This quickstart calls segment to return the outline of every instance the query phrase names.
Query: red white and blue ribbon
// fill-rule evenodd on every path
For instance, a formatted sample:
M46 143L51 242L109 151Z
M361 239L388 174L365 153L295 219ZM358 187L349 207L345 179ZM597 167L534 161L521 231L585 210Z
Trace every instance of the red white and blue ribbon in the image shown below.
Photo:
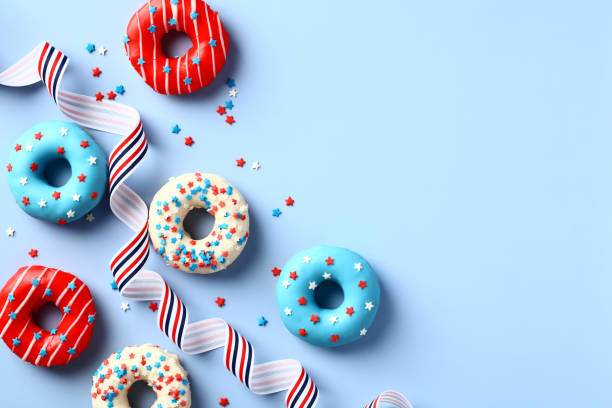
M269 394L287 390L285 402L288 408L312 408L316 406L319 395L318 389L299 361L289 359L256 364L254 349L246 339L222 319L214 318L190 323L188 309L160 275L152 271L142 270L149 254L148 214L147 205L137 194L126 185L125 181L138 166L147 152L147 143L139 113L131 107L112 101L98 101L93 97L78 94L60 89L60 83L69 61L65 55L47 42L42 43L11 67L0 73L0 85L16 87L26 86L42 81L61 111L73 121L84 127L120 135L123 139L113 148L109 158L109 184L110 206L115 215L136 234L111 258L110 267L122 296L134 300L158 300L160 305L157 318L159 328L185 353L196 354L224 347L223 359L226 368L255 394ZM399 408L413 408L404 396L394 391L385 391L365 407L376 408L385 404Z

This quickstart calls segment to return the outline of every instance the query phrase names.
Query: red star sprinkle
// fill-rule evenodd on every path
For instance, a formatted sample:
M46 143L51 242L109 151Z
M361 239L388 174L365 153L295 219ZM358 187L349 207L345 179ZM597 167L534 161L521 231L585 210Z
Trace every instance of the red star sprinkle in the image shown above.
M359 281L358 287L359 286L362 290L366 287L367 287L366 281Z
M67 223L65 219L59 219L58 222L58 224L63 225L61 226L66 225L66 223Z
M13 168L12 167L11 163L9 163L6 167L9 173L10 172L11 172Z
M43 136L41 132L37 132L39 133L36 133L34 137L36 140L40 140L42 137Z
M57 153L61 155L65 153L65 149L64 148L60 146L60 147L57 148Z
M291 197L290 195L285 201L287 206L293 206L294 202L294 201Z
M100 92L99 92L94 95L97 102L98 101L102 101L104 99L104 95Z
M222 106L219 106L217 110L216 111L219 115L223 115L226 114L226 108Z
M330 257L328 257L325 261L327 265L333 265L334 263L334 259Z
M78 177L79 182L85 182L86 178L86 177L82 172Z
M307 331L303 328L299 329L299 335L301 336L305 336L307 335Z
M289 277L295 281L298 276L296 272L297 271L292 271L289 275Z
M235 121L233 116L227 115L229 116L227 116L225 121L230 125L231 125L236 122Z
M275 276L279 276L281 272L281 269L280 269L276 267L274 267L271 271L274 277Z
M26 206L30 204L29 197L23 196L25 197L23 197L21 202L22 202L24 206Z
M98 197L98 193L94 192L92 192L91 195L91 199L94 200Z
M28 253L30 257L34 258L38 256L38 250L34 249L31 249Z
M183 138L185 139L184 144L188 146L191 146L194 142L194 141L191 136Z
M346 308L346 314L349 314L347 315L352 316L355 312L354 313L354 309L353 307L350 307Z
M110 100L115 100L115 99L117 95L117 94L112 91L111 91L107 93L107 98Z
M305 297L301 297L298 301L299 305L306 305L307 301Z
M61 194L60 192L56 191L55 191L52 193L52 197L56 200L60 198Z
M92 75L95 77L99 77L102 72L97 66L95 69L92 69Z
M15 148L14 148L16 152L21 150L22 146L20 144L16 144Z
M38 164L34 163L33 162L30 166L31 171L33 172L37 170L38 168Z
M223 397L224 398L220 398L219 405L223 406L224 407L228 405L229 405L229 400L227 398Z
M82 142L80 144L81 147L84 148L90 147L89 146L88 141L84 140L82 140Z
M236 165L239 167L243 167L246 162L243 158L239 158L241 159L236 160Z
M332 334L334 335L331 335L331 341L335 343L336 342L341 338L336 334Z
M150 309L154 312L158 309L158 305L157 302L150 302L149 309Z
M225 298L216 297L218 298L215 301L215 302L218 306L219 307L223 307L225 304Z
M311 320L313 324L315 324L320 321L318 315L316 315L312 314L310 320Z

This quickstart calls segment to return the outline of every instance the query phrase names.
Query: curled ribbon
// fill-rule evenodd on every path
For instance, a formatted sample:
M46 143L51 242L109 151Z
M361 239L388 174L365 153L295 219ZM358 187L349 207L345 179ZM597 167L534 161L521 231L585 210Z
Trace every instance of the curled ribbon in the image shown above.
M122 296L134 300L156 300L160 302L157 318L159 328L186 354L196 354L224 347L223 357L226 368L255 394L269 394L287 390L285 402L288 408L312 408L316 406L319 396L318 389L299 361L290 359L255 364L255 354L252 345L223 319L215 318L189 323L188 310L179 298L158 273L142 269L149 255L148 215L147 206L135 192L125 185L125 181L144 158L148 147L139 113L131 107L112 101L98 101L94 98L60 89L60 83L69 61L68 57L46 42L42 42L28 54L8 69L0 73L0 84L15 87L27 86L42 81L61 111L72 120L82 126L122 136L120 142L113 148L109 157L109 180L110 208L115 215L136 234L111 258L110 267ZM413 408L408 400L400 393L393 391L385 391L364 407L376 408L384 404L399 408Z

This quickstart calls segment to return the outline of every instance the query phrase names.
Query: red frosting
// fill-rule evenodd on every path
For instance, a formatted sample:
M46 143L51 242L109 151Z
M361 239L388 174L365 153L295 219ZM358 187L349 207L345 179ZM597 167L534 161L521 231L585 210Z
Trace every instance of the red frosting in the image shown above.
M0 292L0 336L15 355L35 365L47 366L62 365L77 357L87 346L91 337L96 315L93 299L87 286L73 275L57 269L40 266L27 266L21 268L8 281ZM54 303L62 312L62 319L55 330L50 332L38 327L33 321L31 314L47 303Z
M150 87L161 94L173 94L190 93L210 84L224 65L229 47L229 37L216 11L212 10L208 4L200 0L153 0L148 2L132 16L127 28L127 35L124 40L126 51L132 65ZM186 33L194 45L184 56L177 58L165 55L162 49L162 37L171 30L175 30Z

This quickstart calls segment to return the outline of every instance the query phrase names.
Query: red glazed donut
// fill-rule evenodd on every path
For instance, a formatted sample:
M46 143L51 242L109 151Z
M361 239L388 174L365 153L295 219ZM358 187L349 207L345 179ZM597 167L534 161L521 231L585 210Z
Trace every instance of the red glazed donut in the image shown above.
M229 47L229 37L223 26L217 12L213 11L208 4L201 0L151 0L133 15L127 27L127 35L123 38L127 54L133 67L156 92L164 94L173 94L190 93L210 84L224 65ZM177 58L166 56L162 50L162 37L171 30L183 31L188 35L194 45L184 56Z
M91 337L96 315L93 300L88 287L75 276L57 269L40 266L21 267L9 280L0 292L0 336L15 355L35 365L46 366L63 365L75 358L86 348ZM50 332L39 327L33 322L32 313L36 311L43 305L50 302L54 303L62 312L62 319L56 328Z

